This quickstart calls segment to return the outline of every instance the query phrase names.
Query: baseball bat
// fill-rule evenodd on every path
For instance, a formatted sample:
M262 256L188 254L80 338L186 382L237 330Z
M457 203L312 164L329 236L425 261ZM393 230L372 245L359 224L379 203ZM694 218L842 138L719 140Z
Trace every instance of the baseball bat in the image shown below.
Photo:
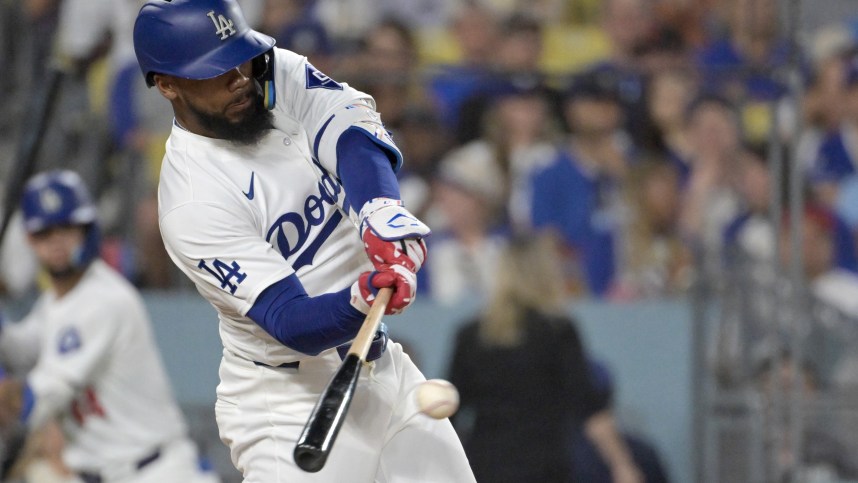
M46 70L46 78L40 90L33 97L28 110L28 115L22 126L22 137L4 189L2 220L0 218L0 242L4 237L23 191L25 181L32 175L36 164L38 153L55 106L64 72L60 67L52 66Z
M296 464L305 472L317 472L323 468L343 422L354 394L361 368L364 362L392 293L392 288L381 288L357 335L353 341L345 358L321 395L309 418L295 447L293 454Z

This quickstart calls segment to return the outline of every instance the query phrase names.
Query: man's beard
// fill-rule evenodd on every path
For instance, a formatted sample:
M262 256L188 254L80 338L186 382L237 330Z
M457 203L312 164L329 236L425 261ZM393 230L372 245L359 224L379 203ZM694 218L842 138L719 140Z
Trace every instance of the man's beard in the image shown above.
M61 280L70 279L80 275L83 271L83 269L72 264L67 265L67 266L59 268L45 268L51 278L57 280Z
M241 120L234 122L221 115L205 113L189 103L188 107L194 114L202 126L212 133L216 138L226 140L238 146L249 146L258 144L268 130L273 129L273 114L264 107L262 96L257 94L251 102L250 107Z

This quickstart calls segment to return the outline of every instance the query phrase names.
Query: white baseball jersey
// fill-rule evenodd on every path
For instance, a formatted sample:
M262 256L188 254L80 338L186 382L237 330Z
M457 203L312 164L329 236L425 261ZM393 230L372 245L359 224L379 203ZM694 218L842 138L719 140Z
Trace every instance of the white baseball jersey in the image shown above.
M346 195L336 176L334 145L341 132L363 118L378 122L365 129L380 138L387 135L372 108L372 99L344 84L336 83L313 68L304 57L282 49L275 49L276 89L275 127L254 147L236 147L227 141L209 138L186 131L174 123L161 171L159 191L160 228L168 252L176 264L193 280L201 294L215 306L220 316L220 332L225 348L246 359L274 365L298 360L305 356L282 345L245 315L263 289L295 272L310 296L341 290L356 281L360 273L371 268L353 222L343 208Z
M160 229L169 255L218 311L224 354L221 364L216 413L221 439L230 447L233 464L243 473L246 483L358 481L417 481L454 483L474 481L463 450L449 420L434 420L418 415L412 392L425 378L396 343L390 342L386 352L363 373L350 410L326 467L316 474L304 473L292 461L292 449L318 397L341 361L333 348L311 357L282 345L246 315L264 289L295 273L310 297L341 290L355 282L361 272L372 269L356 229L355 214L337 177L336 141L346 129L360 129L398 156L398 152L381 124L370 97L323 75L298 54L275 48L275 126L256 146L238 147L226 141L196 135L174 124L161 171L159 194ZM299 360L299 367L275 367Z
M90 265L79 283L59 300L51 290L43 294L23 321L5 326L0 334L0 350L5 358L29 359L38 351L38 361L25 379L36 397L27 424L37 428L51 418L60 416L67 439L64 455L65 462L73 471L103 474L117 468L124 468L167 446L180 442L186 437L186 424L176 404L152 334L149 320L140 296L124 278L99 259Z

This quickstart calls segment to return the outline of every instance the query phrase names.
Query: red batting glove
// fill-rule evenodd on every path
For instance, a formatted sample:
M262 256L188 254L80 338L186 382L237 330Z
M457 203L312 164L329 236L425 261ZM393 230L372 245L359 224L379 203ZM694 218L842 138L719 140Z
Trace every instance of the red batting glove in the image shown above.
M362 237L366 253L376 270L380 270L385 266L403 266L414 274L421 268L426 258L427 250L425 243L421 238L409 238L398 240L386 241L378 237L371 228L367 226L364 230Z
M415 273L420 269L425 260L427 252L426 245L421 239L430 233L430 229L402 206L402 201L386 198L376 198L366 203L360 211L360 232L366 253L376 269L380 271L386 266L402 266Z
M351 305L363 313L368 313L370 307L375 299L378 289L386 287L392 287L394 291L386 308L385 314L399 314L414 301L416 293L416 277L414 273L400 265L383 266L381 271L363 272L357 281L351 287Z

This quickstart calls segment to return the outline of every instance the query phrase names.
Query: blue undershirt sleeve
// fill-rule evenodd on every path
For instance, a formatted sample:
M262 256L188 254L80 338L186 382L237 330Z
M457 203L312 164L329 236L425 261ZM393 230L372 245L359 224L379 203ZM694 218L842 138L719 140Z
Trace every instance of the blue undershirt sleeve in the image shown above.
M293 274L266 288L257 298L247 315L274 338L291 349L310 355L315 355L327 349L338 346L352 340L357 333L365 315L353 307L350 302L350 287L337 292L311 297L307 294L297 276Z
M358 213L367 201L376 198L383 198L401 199L395 172L400 163L396 154L385 148L381 143L376 141L359 128L352 128L347 130L339 137L336 148L337 158L337 175L343 185L348 196L347 201L351 209Z

